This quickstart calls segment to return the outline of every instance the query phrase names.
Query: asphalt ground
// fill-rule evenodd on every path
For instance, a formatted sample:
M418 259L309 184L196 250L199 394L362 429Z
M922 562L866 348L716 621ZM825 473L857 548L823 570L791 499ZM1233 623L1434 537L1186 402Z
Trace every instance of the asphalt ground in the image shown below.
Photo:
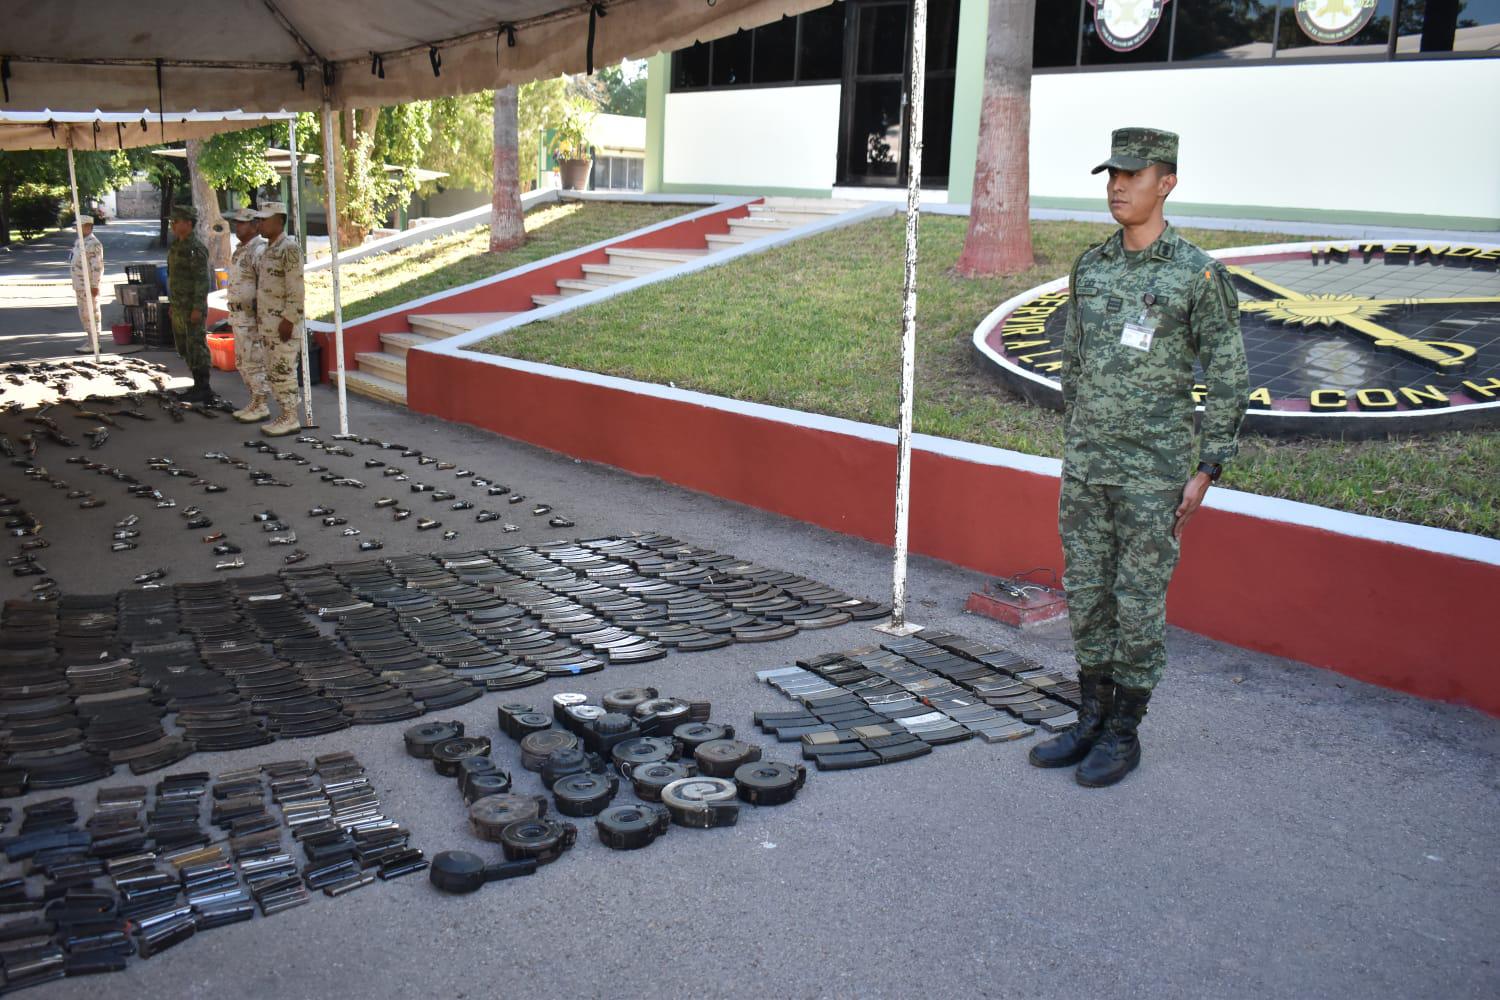
M416 875L200 935L102 980L70 980L39 987L32 996L370 997L531 995L820 996L1490 997L1499 991L1500 877L1496 866L1500 724L1467 708L1427 702L1171 629L1170 668L1143 727L1144 765L1114 789L1082 790L1067 771L1034 770L1024 759L1030 743L959 743L910 762L850 772L814 773L794 803L742 810L738 826L709 832L677 828L641 852L608 852L584 819L577 848L534 876L449 898ZM562 532L518 511L513 534L442 512L463 533L450 544L372 507L375 497L399 494L361 465L371 448L325 464L368 482L367 490L324 485L307 467L254 455L243 443L260 435L225 418L121 422L99 452L41 444L40 459L51 471L106 498L106 507L85 511L6 464L2 489L47 514L45 567L66 591L95 593L128 586L133 575L162 565L173 582L215 579L214 558L178 514L125 496L123 485L64 463L84 452L203 507L244 548L245 574L275 571L287 549L265 546L250 515L269 506L294 525L311 564L359 557L355 543L306 515L314 503L331 504L393 555L638 531L659 532L820 580L858 596L884 598L890 581L887 548L351 396L351 428L380 440L401 442L508 484L578 522ZM796 745L772 743L751 727L752 712L793 707L754 672L880 639L854 623L773 643L685 655L494 695L441 714L489 736L521 792L541 789L495 724L495 706L512 698L545 706L553 693L643 685L713 702L713 718L766 745L767 759L796 761ZM398 722L231 753L201 754L141 780L121 769L105 786L350 749L368 769L387 814L405 823L421 849L499 853L472 834L453 783L405 754ZM1072 669L1065 630L1019 633L960 610L982 578L952 565L913 559L911 619L1019 651L1048 667ZM230 488L213 496L145 468L148 457L165 456ZM201 456L212 451L247 458L293 485L252 487L246 472ZM142 548L113 556L107 546L115 519L139 512ZM324 386L314 396L325 439L336 429L333 394ZM5 575L0 596L21 596L35 579ZM214 385L238 401L245 397L232 374L215 372ZM52 411L67 430L90 427L62 406ZM0 422L11 437L26 427L12 414ZM96 785L68 790L91 806ZM414 496L412 510L447 507Z

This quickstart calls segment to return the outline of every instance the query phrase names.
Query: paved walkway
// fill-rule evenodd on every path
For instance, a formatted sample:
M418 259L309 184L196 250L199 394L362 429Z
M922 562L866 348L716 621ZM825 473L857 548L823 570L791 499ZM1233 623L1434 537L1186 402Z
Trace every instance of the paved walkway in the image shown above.
M737 827L713 831L677 829L639 853L607 852L583 820L577 848L530 879L494 884L469 897L442 897L417 876L204 934L107 979L67 981L38 990L37 997L153 996L398 998L526 993L578 996L884 996L1486 997L1499 994L1500 867L1494 858L1500 811L1500 723L1467 709L1427 702L1171 630L1169 671L1143 730L1145 765L1122 786L1095 792L1025 764L1026 743L944 747L917 761L845 773L815 773L793 804L744 811ZM569 536L658 530L878 599L888 589L889 551L878 545L360 399L350 399L352 428L494 475L577 520ZM220 477L231 491L208 498L217 527L246 540L247 573L274 571L283 551L262 545L250 513L270 504L294 521L315 561L356 557L349 541L305 515L322 498L385 539L387 556L444 547L431 534L392 524L371 504L382 488L334 490L292 463L269 463L295 487L255 490L241 474L200 457L213 450L241 456L250 429L190 416L187 422L124 423L97 457L146 477L146 456L167 455ZM670 658L482 699L445 714L496 740L496 757L515 768L516 747L495 731L495 705L515 698L544 706L555 692L644 685L713 702L714 716L759 743L750 715L791 705L752 675L799 658L879 640L867 627L848 625L773 643ZM173 511L142 510L145 547L116 557L107 552L110 523L140 506L106 479L108 507L85 512L13 474L4 481L30 505L50 502L48 570L71 591L103 592L158 564L171 567L170 582L211 579L211 557ZM403 753L399 722L234 753L195 756L173 770L220 770L350 749L369 767L385 810L408 825L416 847L497 853L470 833L453 784ZM979 577L944 563L912 561L912 617L1069 668L1065 632L1019 633L959 611ZM527 514L517 535L470 523L454 547L494 546L555 536ZM95 477L62 462L68 450L43 443L43 460L93 488ZM334 417L332 392L315 390L326 436ZM768 759L795 760L794 745L769 743ZM337 469L366 477L361 449ZM4 576L0 598L23 592L28 581ZM537 779L516 767L517 788L537 791ZM20 334L3 311L0 336ZM92 803L94 786L69 790Z
M70 229L0 249L0 363L34 357L66 354L88 342L78 315L68 269L68 254L75 238ZM137 263L165 263L167 250L154 245L160 228L157 220L116 220L94 229L105 250L105 269L100 298L103 320L101 347L110 342L110 325L123 320L123 307L115 303L114 284L125 282L124 266Z

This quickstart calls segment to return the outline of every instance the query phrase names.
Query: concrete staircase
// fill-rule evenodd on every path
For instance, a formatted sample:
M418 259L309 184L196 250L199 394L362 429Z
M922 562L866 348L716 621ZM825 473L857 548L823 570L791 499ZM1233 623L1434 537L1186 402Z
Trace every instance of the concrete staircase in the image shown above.
M763 203L749 206L750 216L729 221L730 233L708 235L702 247L654 249L607 248L608 263L582 264L583 277L557 280L555 293L532 295L533 307L545 306L667 268L673 268L725 250L836 216L861 206L857 202L799 198L768 198ZM355 353L354 359L359 369L346 372L346 388L350 392L401 405L406 404L406 355L413 348L507 318L517 313L498 312L409 315L410 332L381 333L382 350Z
M353 356L359 370L346 371L346 387L348 391L383 401L406 405L406 355L411 348L434 342L491 323L500 321L516 314L512 312L415 315L407 317L411 332L381 333L382 351L358 352Z

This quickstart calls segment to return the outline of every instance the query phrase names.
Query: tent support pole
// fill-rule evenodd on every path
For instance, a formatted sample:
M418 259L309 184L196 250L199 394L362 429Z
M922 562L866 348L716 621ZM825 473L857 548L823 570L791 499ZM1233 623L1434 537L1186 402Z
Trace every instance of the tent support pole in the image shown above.
M914 0L911 43L909 92L906 102L910 124L906 168L908 172L903 293L900 406L897 446L897 469L891 619L877 628L890 634L908 635L920 629L906 621L907 575L915 361L918 242L918 231L923 140L923 113L927 11L927 0Z
M86 253L80 221L81 214L75 168L73 130L68 127L67 155L76 240L75 260L83 261L84 289L87 316L86 323L95 363L100 360L99 330L96 323L95 304L91 282L92 275Z
M297 120L295 116L288 122L290 162L290 219L297 227L296 236L301 246L304 263L306 259L302 220L299 213L299 196L300 176L297 146ZM315 426L311 394L311 380L308 338L305 329L301 350L302 386L305 417L303 423L307 426Z
M327 227L330 242L332 287L333 296L338 403L339 411L339 433L346 436L349 432L346 389L345 384L345 359L340 290L338 217L336 197L335 171L337 167L331 105L326 95L323 102L321 120L323 137Z

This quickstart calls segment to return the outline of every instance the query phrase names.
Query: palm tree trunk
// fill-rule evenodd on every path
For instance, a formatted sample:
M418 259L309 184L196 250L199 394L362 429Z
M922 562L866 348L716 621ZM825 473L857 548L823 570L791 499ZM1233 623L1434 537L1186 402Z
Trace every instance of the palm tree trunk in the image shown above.
M197 229L199 237L207 248L211 266L216 269L227 269L230 261L230 241L228 227L219 211L216 192L209 185L198 165L198 158L202 149L202 140L188 139L186 145L193 203L198 215Z
M490 252L504 251L525 243L524 219L521 200L518 140L518 91L515 85L494 91L493 108L494 136L492 201L490 227Z
M1034 262L1029 215L1029 154L1030 92L1033 54L1034 0L989 0L986 56L977 156L968 231L956 270L967 277L1017 273L1031 268Z

